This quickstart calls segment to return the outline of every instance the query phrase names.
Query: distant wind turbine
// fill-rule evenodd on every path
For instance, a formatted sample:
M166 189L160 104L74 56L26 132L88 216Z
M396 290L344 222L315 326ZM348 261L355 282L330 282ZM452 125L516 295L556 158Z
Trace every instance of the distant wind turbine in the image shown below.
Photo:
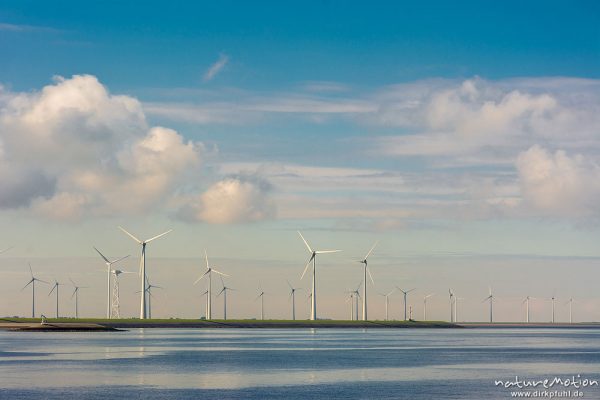
M449 288L450 309L450 322L453 323L454 321L454 293L451 288L450 290Z
M261 303L261 320L264 320L264 297L265 293L259 285L259 289L260 293L255 299L255 301L259 299L260 297Z
M209 266L208 257L205 249L206 271L194 282L194 286L195 285L206 276L208 277L208 287L207 308L207 312L206 319L212 319L212 306L211 302L212 292L212 274L213 272L223 276L229 277L230 276L217 270L213 267Z
M76 285L74 281L70 278L69 278L74 288L71 298L75 297L75 318L78 318L78 295L79 289L83 288L87 288L88 287L78 286Z
M378 243L376 242L362 260L356 261L363 264L364 264L364 268L363 273L364 273L363 286L363 293L362 298L363 302L362 306L363 310L363 320L365 321L368 319L367 314L367 272L374 286L374 281L370 271L368 268L368 262L367 260L369 256L374 250ZM357 318L358 320L358 315Z
M152 285L149 280L146 276L146 280L148 284L146 288L146 292L148 293L148 318L150 319L152 318L151 307L151 298L153 297L152 292L152 288L157 288L162 289L163 287L155 285Z
M569 323L571 324L573 323L572 314L572 307L573 301L574 301L572 297L564 304L569 304Z
M107 269L107 309L106 318L109 319L111 318L111 269L112 265L130 256L128 255L111 261L105 256L95 247L93 247L95 250L101 257L105 262Z
M394 292L396 290L395 288L386 294L382 293L378 293L382 296L384 296L385 300L385 320L388 321L389 319L389 312L388 314L389 306L389 296L391 296Z
M173 230L169 230L153 237L149 239L143 241L139 239L127 231L123 228L119 226L121 230L139 244L141 245L141 251L140 266L139 275L141 278L141 286L140 293L141 297L140 306L140 319L146 319L146 281L147 273L146 275L145 254L146 244L171 232Z
M526 323L530 323L530 301L536 299L535 297L528 296L523 300L522 304L526 304Z
M208 290L207 290L201 294L201 297L207 296L208 294ZM205 320L208 307L207 309L208 304L206 302L205 307Z
M50 284L47 282L37 278L33 275L32 268L30 263L28 263L30 271L31 276L31 280L20 290L24 290L27 286L32 285L32 318L35 318L35 282L38 281L43 283Z
M134 274L134 272L124 271L117 269L113 269L109 272L114 276L112 280L113 282L112 293L110 305L110 319L114 318L119 319L120 317L120 312L119 277L122 274Z
M59 318L59 286L64 284L59 283L56 279L55 282L55 283L52 288L48 295L49 296L51 295L54 290L56 290L56 318Z
M222 277L220 277L223 288L222 289L217 295L218 298L222 293L223 295L223 301L224 299L223 306L224 304L223 319L227 321L227 291L230 290L236 290L234 289L226 286L223 281Z
M485 298L482 302L484 302L489 301L490 311L490 323L493 323L493 301L494 297L493 295L491 285L489 288L489 296Z
M426 321L427 321L427 299L435 295L432 293L425 296L424 295L423 302L423 311L424 309L423 320Z
M308 243L299 231L297 231L306 246L308 250L311 255L302 274L300 279L302 279L306 273L312 261L313 268L312 269L312 280L311 315L311 320L316 320L317 318L316 288L316 254L334 253L342 250L314 250L310 247Z
M292 320L295 320L296 318L295 307L295 291L303 288L296 288L291 285L289 281L286 281L290 289L290 295L288 301L291 300L292 306Z
M404 319L406 322L407 318L407 294L415 290L415 288L405 291L402 289L398 287L397 288L398 290L403 293L404 309Z

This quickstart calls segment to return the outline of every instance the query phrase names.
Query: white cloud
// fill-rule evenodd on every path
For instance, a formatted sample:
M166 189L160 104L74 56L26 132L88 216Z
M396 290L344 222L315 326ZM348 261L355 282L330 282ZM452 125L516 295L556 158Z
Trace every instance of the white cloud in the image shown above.
M225 54L220 54L218 59L215 63L211 65L204 75L203 79L206 83L207 82L213 79L226 65L229 61L229 57Z
M30 209L36 214L56 219L76 219L89 215L112 215L141 212L158 208L169 199L190 173L197 172L203 151L203 144L186 141L176 131L161 127L148 127L140 103L133 97L112 95L94 76L76 75L69 79L57 78L54 84L46 86L40 92L24 93L3 93L0 111L0 175L5 183L0 190L0 207Z
M540 146L535 145L519 155L516 165L519 173L519 179L523 195L529 204L536 210L545 215L564 217L582 217L597 216L600 212L600 167L596 162L581 155L569 156L565 151L559 150L553 154Z
M202 194L194 199L193 203L183 209L180 215L183 219L201 221L217 224L228 224L242 222L253 222L273 218L276 212L275 205L270 196L271 186L265 181L257 178L243 177L230 177L215 183Z

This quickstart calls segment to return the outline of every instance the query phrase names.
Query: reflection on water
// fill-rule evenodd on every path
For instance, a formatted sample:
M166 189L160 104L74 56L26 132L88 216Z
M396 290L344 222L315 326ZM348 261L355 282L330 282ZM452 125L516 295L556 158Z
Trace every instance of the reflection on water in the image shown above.
M509 379L516 375L533 378L578 375L600 380L600 331L592 330L539 329L391 330L349 330L339 329L295 330L231 329L197 330L142 329L116 333L64 333L0 332L0 397L25 398L36 396L62 398L79 395L119 397L143 393L145 398L213 397L250 398L300 398L325 396L335 398L509 398L509 393L493 386L494 379ZM600 397L600 389L588 389L587 398Z

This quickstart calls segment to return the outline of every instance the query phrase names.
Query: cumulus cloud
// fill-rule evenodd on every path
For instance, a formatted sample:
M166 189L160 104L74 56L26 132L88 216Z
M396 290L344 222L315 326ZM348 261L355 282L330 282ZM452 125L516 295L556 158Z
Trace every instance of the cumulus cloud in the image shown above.
M196 171L201 163L203 148L201 143L187 141L173 129L148 126L139 101L129 96L113 95L92 75L76 75L69 79L56 78L54 84L46 86L40 92L24 93L11 93L1 89L0 118L0 176L4 183L0 189L0 207L28 209L39 215L57 219L76 219L89 215L117 215L121 213L144 212L166 202L190 174Z
M224 179L213 184L201 195L196 197L192 203L182 210L181 217L187 220L192 220L218 224L228 224L242 222L254 222L274 217L276 211L274 203L270 197L271 185L259 178L239 176Z
M543 214L562 217L576 217L597 216L600 212L600 167L596 162L581 155L569 156L563 149L552 153L536 144L519 155L516 165L518 170L520 184L523 195L529 204Z
M210 67L205 73L202 79L206 82L211 81L226 65L229 61L229 57L225 54L220 54L218 60L213 64Z

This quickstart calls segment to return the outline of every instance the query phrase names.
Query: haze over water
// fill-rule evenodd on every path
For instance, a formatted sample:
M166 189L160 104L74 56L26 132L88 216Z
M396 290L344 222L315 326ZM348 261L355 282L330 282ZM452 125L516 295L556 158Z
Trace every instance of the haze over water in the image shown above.
M447 329L357 330L332 329L302 330L243 330L227 329L205 330L138 329L118 333L52 333L0 332L0 398L12 399L29 398L59 399L72 398L101 399L128 398L161 399L168 398L227 398L254 399L275 398L302 399L318 397L346 399L357 398L432 399L439 398L472 399L510 399L510 390L494 386L494 380L513 380L515 375L529 379L580 376L597 380L600 369L600 331L584 329ZM598 386L584 389L585 398L599 398Z

